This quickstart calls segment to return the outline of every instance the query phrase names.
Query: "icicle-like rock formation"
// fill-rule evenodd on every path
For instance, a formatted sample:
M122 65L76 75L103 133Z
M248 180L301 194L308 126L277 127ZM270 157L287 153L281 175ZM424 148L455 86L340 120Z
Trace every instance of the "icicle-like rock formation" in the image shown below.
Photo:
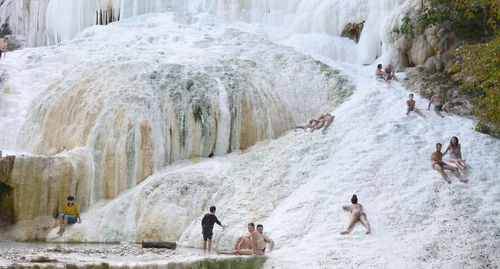
M9 20L21 34L29 36L27 46L54 44L73 38L75 34L92 25L102 25L147 13L171 11L179 13L192 12L205 12L234 21L241 21L260 24L266 26L266 32L270 39L294 44L303 47L311 46L315 52L337 60L370 64L384 53L394 62L401 62L400 56L391 45L394 41L391 36L392 28L400 22L400 15L417 0L350 1L334 0L274 0L270 1L242 0L227 1L217 0L98 0L94 1L80 0L69 1L63 0L33 0L29 10L26 5L21 5L9 0L0 7L0 18L5 21L7 17L20 17L27 15L31 23L29 27L21 29L26 22ZM339 37L347 24L361 23L365 23L357 44L351 40ZM298 40L303 40L303 46L299 45Z

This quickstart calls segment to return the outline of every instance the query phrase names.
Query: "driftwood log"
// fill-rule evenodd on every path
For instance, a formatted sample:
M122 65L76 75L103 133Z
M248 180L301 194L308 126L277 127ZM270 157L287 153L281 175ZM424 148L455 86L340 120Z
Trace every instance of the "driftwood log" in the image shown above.
M177 244L176 242L162 241L142 241L142 248L161 248L176 249Z

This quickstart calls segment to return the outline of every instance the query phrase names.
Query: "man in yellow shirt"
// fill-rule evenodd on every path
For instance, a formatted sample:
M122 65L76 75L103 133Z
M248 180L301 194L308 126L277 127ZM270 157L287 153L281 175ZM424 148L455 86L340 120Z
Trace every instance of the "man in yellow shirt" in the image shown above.
M56 219L56 225L59 225L60 228L58 234L60 236L64 233L66 225L68 224L81 223L81 219L79 215L79 209L77 203L75 203L75 200L73 196L68 196L67 200L68 200L64 207L64 213L60 215L58 219Z

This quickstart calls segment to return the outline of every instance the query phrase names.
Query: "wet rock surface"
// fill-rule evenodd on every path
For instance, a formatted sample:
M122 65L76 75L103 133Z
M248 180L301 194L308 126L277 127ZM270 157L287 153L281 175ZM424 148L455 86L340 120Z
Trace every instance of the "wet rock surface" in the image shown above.
M0 268L79 268L83 267L88 268L106 268L110 267L117 268L147 268L151 267L160 268L164 267L169 268L173 266L176 268L205 268L209 264L224 264L228 263L237 267L226 267L229 268L260 268L265 261L265 257L261 257L254 259L249 257L225 256L217 256L215 253L207 255L200 251L193 249L179 249L175 250L156 248L151 248L143 249L140 244L130 243L129 242L110 247L64 247L60 245L53 247L45 247L25 248L21 247L3 248L0 247Z
M409 79L402 82L411 92L418 93L429 99L436 93L440 91L444 97L445 101L450 103L452 113L472 119L476 119L473 109L474 104L473 101L474 97L463 92L459 89L459 85L455 82L447 75L441 72L430 72L421 67L417 67L413 68L408 68L404 71L407 73ZM427 103L425 104L417 104L422 109L427 109Z

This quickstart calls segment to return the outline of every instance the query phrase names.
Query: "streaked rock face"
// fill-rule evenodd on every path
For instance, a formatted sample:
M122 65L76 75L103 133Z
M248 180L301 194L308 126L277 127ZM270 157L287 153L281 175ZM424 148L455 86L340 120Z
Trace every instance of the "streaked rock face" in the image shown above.
M317 113L330 111L352 93L353 88L337 71L289 48L278 46L255 35L232 29L219 28L199 22L200 18L188 16L174 19L159 15L130 22L122 22L104 27L89 28L73 41L55 48L40 48L41 56L28 58L27 62L34 72L47 61L70 62L38 96L32 103L27 119L17 138L19 148L38 157L16 157L8 185L13 188L13 210L16 221L30 220L37 216L56 216L69 194L74 195L83 210L100 201L114 198L124 191L133 187L155 172L176 161L206 157L212 153L217 156L246 149L260 141L276 138Z

